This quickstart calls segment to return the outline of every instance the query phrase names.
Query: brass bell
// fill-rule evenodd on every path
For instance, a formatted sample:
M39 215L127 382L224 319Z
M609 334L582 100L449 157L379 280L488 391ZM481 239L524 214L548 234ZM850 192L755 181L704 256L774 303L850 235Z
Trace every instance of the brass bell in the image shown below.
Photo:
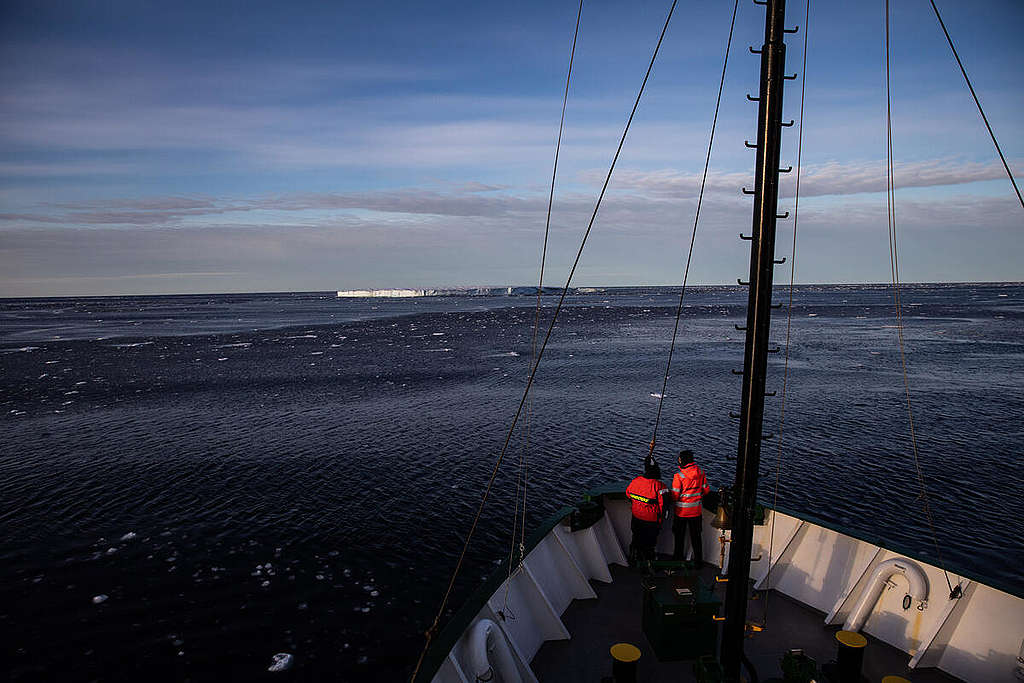
M715 517L711 523L712 527L723 530L731 530L731 521L729 513L727 509L724 505L720 504L719 503Z

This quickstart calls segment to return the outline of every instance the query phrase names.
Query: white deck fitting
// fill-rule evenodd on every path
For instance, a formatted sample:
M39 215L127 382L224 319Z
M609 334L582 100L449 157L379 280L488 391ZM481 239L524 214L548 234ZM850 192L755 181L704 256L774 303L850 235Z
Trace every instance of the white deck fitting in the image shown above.
M906 577L894 575L869 614L862 631L909 655L909 667L936 667L969 683L1020 683L1013 673L1024 636L1024 599L975 582L950 575L952 581L962 581L963 598L951 600L942 570L913 558L926 577L929 588L927 607L918 611L916 600L907 611L902 604L909 587ZM572 532L564 519L527 555L523 568L501 584L472 622L487 618L498 624L517 660L515 672L496 672L495 680L537 680L529 664L545 641L572 638L560 617L574 600L596 597L590 581L611 582L610 564L626 565L625 553L630 538L628 501L607 499L603 519L588 529ZM755 526L754 553L762 558L751 565L756 588L771 588L825 615L823 627L844 622L875 569L880 563L905 556L783 513L769 511L765 526ZM472 623L433 677L434 683L460 683L471 679L466 639ZM709 526L712 516L704 511L704 559L716 564L719 554L719 531ZM670 524L665 524L658 540L658 551L672 551ZM772 570L768 587L769 542L771 547ZM774 538L770 540L772 514L775 518Z

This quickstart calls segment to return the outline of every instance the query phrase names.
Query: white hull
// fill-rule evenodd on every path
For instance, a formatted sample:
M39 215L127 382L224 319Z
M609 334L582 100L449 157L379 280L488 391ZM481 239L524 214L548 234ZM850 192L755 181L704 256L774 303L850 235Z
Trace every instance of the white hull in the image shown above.
M904 597L910 590L908 576L895 572L872 605L862 606L863 624L861 631L910 655L909 668L934 667L970 683L1020 683L1015 672L1024 634L1024 599L962 577L963 598L951 600L942 569L810 522L769 510L765 525L755 527L753 561L750 572L756 588L771 588L826 615L823 626L841 626L850 616L880 564L899 557L898 566L908 565L917 584L924 578L928 595L923 610L916 599L904 610ZM431 679L436 683L474 681L481 654L470 650L480 645L469 638L475 624L490 619L504 637L515 664L515 671L496 671L499 680L538 680L529 664L545 641L572 638L560 617L575 599L596 597L589 581L610 582L609 564L624 564L631 535L629 503L605 496L605 515L594 526L572 533L567 517L555 525L528 553L521 569L499 586L464 629ZM719 531L710 526L711 515L704 511L704 558L716 561L720 555ZM666 523L659 541L659 552L671 552L673 539ZM775 518L771 574L768 578L769 538L772 514ZM515 614L515 619L501 619L500 611ZM595 651L593 657L607 657L605 652Z

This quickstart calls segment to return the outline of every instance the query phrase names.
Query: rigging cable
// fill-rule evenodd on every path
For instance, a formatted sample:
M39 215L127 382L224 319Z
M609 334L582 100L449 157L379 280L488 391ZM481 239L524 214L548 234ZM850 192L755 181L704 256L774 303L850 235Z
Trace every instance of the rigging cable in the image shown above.
M944 564L935 529L926 486L919 460L919 451L916 436L904 345L904 329L901 308L901 302L895 209L895 190L892 135L891 77L890 72L890 2L885 0L885 69L887 102L886 117L887 147L887 211L891 274L893 287L901 367L904 385L914 465L921 490L919 495L930 531L937 556L946 581L952 596L953 588Z
M531 345L531 368L536 362L538 333L540 325L541 299L543 288L545 264L560 149L564 126L566 108L583 5L583 0L580 0L564 90L559 129L556 145L548 202L537 292L534 324ZM522 501L522 521L518 546L519 554L515 566L517 570L524 560L527 502L529 433L532 415L532 396L527 398L526 415L524 422L524 441L519 473L517 477L516 506L513 525L508 572L504 602L504 609L508 611L508 598L513 570L513 560L516 549L516 528L519 520L520 500L520 492Z
M420 669L448 602L457 577L464 561L469 544L476 530L484 507L534 381L536 373L566 297L586 244L596 219L600 206L608 188L614 169L623 147L629 130L644 92L678 1L673 0L658 40L611 163L566 281L548 327L522 396L500 452L496 460L458 559L451 578L432 624L425 633L426 641L410 679L414 681Z
M677 338L687 281L692 258L696 235L709 168L710 160L720 107L724 86L724 82L735 24L739 0L735 0L719 88L702 178L696 209L693 229L691 234L689 247L675 319L675 323L664 376L662 389L660 393L653 431L649 449L649 457L653 457L663 406L675 346Z
M1024 209L1024 199L1009 166L997 141L993 131L983 110L978 97L968 76L948 31L942 19L934 0L930 0L932 7L963 76L993 142L1002 163L1022 207Z
M799 114L798 145L792 237L790 261L791 265L783 377L777 445L777 458L772 507L772 514L768 552L768 565L765 586L763 625L767 626L768 605L771 586L772 556L778 495L782 464L782 442L787 398L792 316L794 293L795 267L802 159L803 130L807 67L807 59L809 28L809 12L810 0L807 0L805 10L804 35L800 105Z

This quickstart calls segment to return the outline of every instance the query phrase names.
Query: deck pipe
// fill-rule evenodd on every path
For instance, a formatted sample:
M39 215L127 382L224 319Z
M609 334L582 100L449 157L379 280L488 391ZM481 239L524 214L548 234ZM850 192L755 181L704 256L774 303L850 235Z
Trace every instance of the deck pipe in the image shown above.
M918 609L924 609L927 603L928 591L928 580L923 570L916 564L905 558L893 558L880 563L871 574L858 600L844 624L843 630L857 632L861 629L874 608L883 590L893 575L900 574L908 579L909 587L908 596L913 600L917 601ZM910 605L909 601L904 604Z

